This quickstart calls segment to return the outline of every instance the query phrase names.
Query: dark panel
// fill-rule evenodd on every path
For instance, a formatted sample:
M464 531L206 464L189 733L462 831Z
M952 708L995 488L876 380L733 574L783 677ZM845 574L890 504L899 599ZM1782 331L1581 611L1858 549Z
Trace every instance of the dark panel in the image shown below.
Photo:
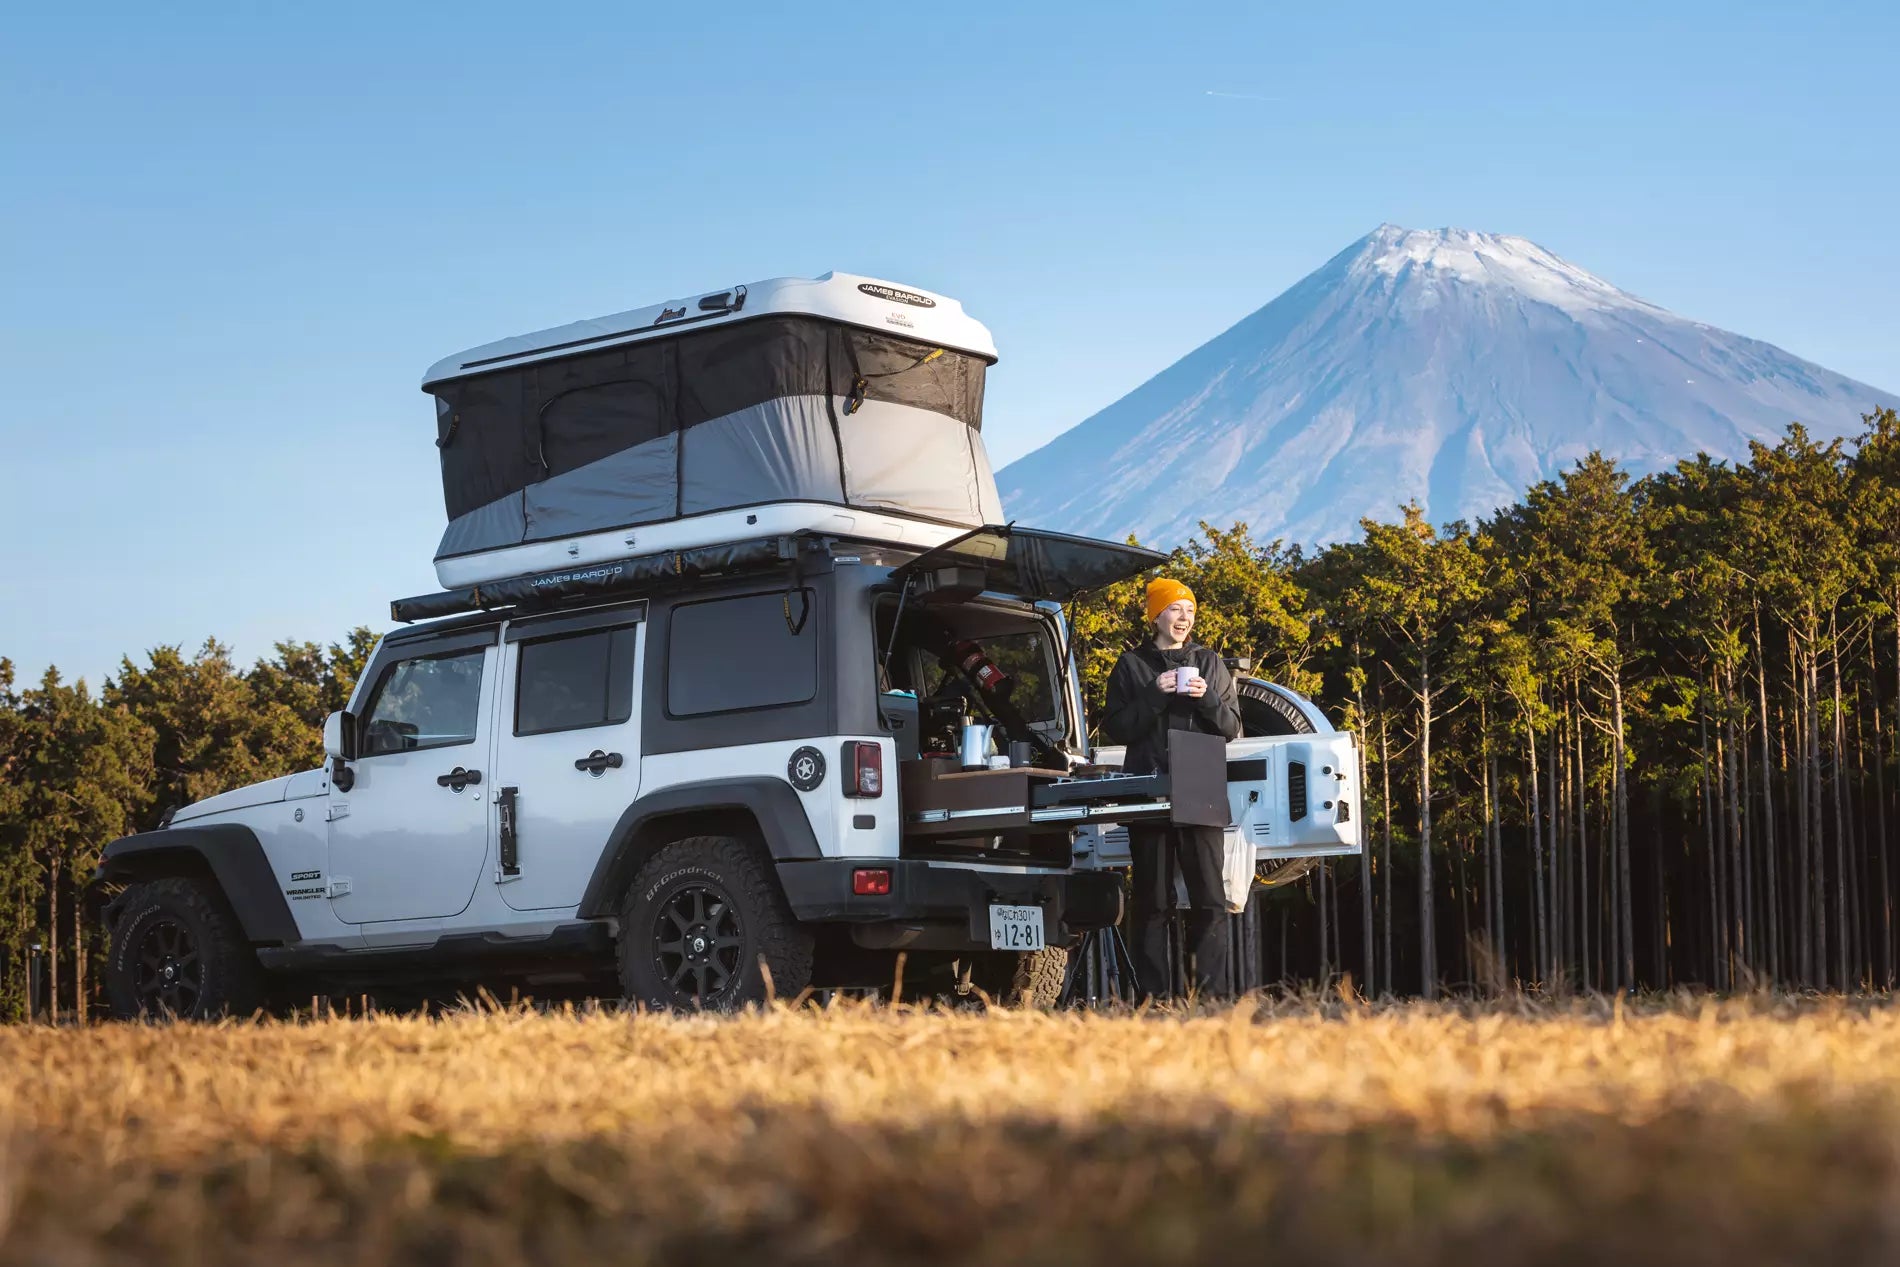
M645 675L642 750L649 755L838 735L839 700L845 693L838 676L841 672L854 681L861 676L866 697L872 689L874 661L867 658L848 663L834 660L826 649L832 648L832 586L837 573L813 576L815 560L803 559L807 587L813 592L813 606L802 638L815 639L821 653L817 689L806 703L684 717L669 716L666 706L670 675L656 659L671 640L669 634L675 608L664 600L655 599L649 626L652 646ZM734 583L727 592L741 595L758 592L758 579ZM783 632L783 610L775 605L769 614ZM852 623L847 621L842 639L852 631ZM703 587L694 594L695 600L707 592ZM867 618L864 642L869 642Z
M819 640L810 615L816 597L808 587L678 604L673 609L667 645L667 714L679 718L744 710L751 711L807 702L817 694Z
M639 798L624 811L609 837L579 904L578 913L584 917L608 914L617 909L626 888L647 858L675 837L665 824L681 815L742 813L758 830L769 853L777 861L818 859L822 854L798 794L785 781L762 777L716 780L665 788Z
M447 515L451 519L519 490L540 477L540 469L533 459L523 424L524 371L513 370L442 385L437 395L449 408L438 411L438 437Z
M652 587L656 582L680 580L708 573L758 567L782 558L778 539L757 539L663 554L650 555L496 581L461 589L392 600L391 619L409 621L474 610L520 606L532 610L583 597L613 595L637 587Z
M493 645L497 640L500 624L500 616L473 613L466 616L434 622L429 625L394 631L383 638L382 651L392 654L414 654L417 644L427 643L431 651L444 652L471 647ZM377 664L386 663L389 655L379 655Z
M637 444L655 439L673 429L673 409L667 393L669 346L664 343L648 343L532 365L526 403L533 408L531 433L541 478L561 474Z
M914 576L923 580L922 597L928 603L935 574L939 569L980 567L985 575L976 583L993 591L1024 598L1066 602L1079 594L1099 590L1166 562L1166 556L1143 548L1010 525L990 525L974 530L923 553L894 571L893 579L903 581Z
M851 373L836 388L847 400L866 399L903 404L944 414L980 431L986 363L967 354L857 328L839 328L838 335L843 343Z
M1122 912L1121 876L1111 872L1046 873L982 872L934 866L917 860L876 861L893 872L891 893L880 895L855 895L851 887L852 870L867 864L864 859L823 859L808 861L780 861L776 871L791 907L800 920L887 924L896 921L947 921L966 930L973 946L988 947L988 906L994 902L1039 904L1045 909L1051 944L1060 944L1076 933L1117 923Z
M808 318L775 316L688 334L675 341L678 352L678 425L684 429L784 395L825 395L831 390L827 346L835 327Z
M460 746L472 743L478 733L486 653L477 647L451 651L423 643L409 645L407 655L392 658L378 675L358 718L359 733L357 749L363 759L396 752Z
M239 919L247 939L254 943L295 942L298 937L295 921L261 845L251 828L236 824L209 824L202 826L185 825L121 838L106 846L97 875L104 881L127 882L184 873L179 863L194 855L208 867Z
M609 666L612 632L605 629L557 636L520 644L514 730L515 735L529 735L601 725L609 720Z
M774 315L627 346L592 351L437 384L431 389L442 403L438 420L446 506L450 520L528 486L658 436L790 395L867 399L903 403L945 414L979 428L986 363L965 353L802 316Z
M620 627L644 621L646 614L645 600L605 607L593 608L570 613L517 618L510 621L505 641L512 642L583 630Z
M1171 801L1171 821L1183 825L1224 828L1229 825L1231 812L1227 796L1227 768L1224 739L1219 735L1170 729L1168 736Z
M578 922L559 926L546 933L515 937L495 932L444 935L428 946L406 945L383 950L328 944L312 944L259 951L259 960L271 970L320 970L346 980L359 971L370 980L400 979L425 980L458 972L543 970L571 964L597 967L611 956L614 944L610 928L601 922Z
M589 387L576 388L547 400L538 422L545 475L558 475L637 444L660 437L669 427L660 386L631 379Z
M635 673L639 632L636 626L626 626L613 630L609 659L608 694L609 699L608 718L609 723L623 722L632 717L634 697L637 683Z
M517 678L515 735L527 735L625 722L632 714L632 663L638 630L628 627L561 634L522 643Z

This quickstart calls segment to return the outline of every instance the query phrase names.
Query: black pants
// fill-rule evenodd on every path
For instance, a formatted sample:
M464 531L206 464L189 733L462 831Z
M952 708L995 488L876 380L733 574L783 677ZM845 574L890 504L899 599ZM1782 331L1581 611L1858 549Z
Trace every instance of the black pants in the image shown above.
M1137 975L1138 997L1166 998L1173 993L1167 946L1167 916L1174 906L1168 855L1173 854L1175 870L1185 883L1190 905L1186 926L1187 978L1202 997L1224 997L1230 993L1229 966L1230 927L1221 879L1223 832L1217 828L1156 826L1139 826L1130 828L1133 891L1129 919L1129 941Z

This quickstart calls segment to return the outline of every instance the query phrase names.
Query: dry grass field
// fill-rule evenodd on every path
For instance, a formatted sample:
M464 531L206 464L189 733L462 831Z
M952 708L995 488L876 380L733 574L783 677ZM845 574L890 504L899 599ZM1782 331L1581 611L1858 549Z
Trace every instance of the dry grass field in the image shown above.
M421 1263L887 1264L1378 1263L1865 1263L1900 1258L1900 1014L1885 1003L1668 998L1618 1010L1604 1003L1364 1007L1342 1002L1258 1003L1198 1015L981 1014L844 1006L713 1019L490 1012L296 1023L0 1030L0 1261L11 1263L342 1264Z

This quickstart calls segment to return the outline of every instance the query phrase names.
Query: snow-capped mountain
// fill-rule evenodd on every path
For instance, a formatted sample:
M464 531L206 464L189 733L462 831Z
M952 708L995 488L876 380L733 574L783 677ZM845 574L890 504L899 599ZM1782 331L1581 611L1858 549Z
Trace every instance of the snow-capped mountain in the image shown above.
M1245 520L1259 538L1314 543L1356 536L1360 517L1396 518L1400 504L1415 497L1435 521L1482 516L1599 448L1639 474L1700 452L1744 459L1749 439L1774 440L1791 420L1829 436L1857 431L1862 414L1900 399L1766 344L1682 318L1615 287L1524 239L1453 229L1419 232L1385 224L1260 309L1118 401L1000 472L999 483L1009 516L1031 524L1170 547L1192 535L1202 519L1221 526Z

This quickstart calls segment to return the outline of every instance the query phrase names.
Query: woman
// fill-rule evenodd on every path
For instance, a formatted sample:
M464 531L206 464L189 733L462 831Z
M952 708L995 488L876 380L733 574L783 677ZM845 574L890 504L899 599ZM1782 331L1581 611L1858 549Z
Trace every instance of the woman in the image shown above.
M1111 739L1127 746L1123 771L1138 774L1169 771L1168 732L1181 729L1238 738L1241 728L1234 683L1220 655L1189 640L1196 616L1196 600L1187 585L1159 577L1147 586L1145 609L1151 636L1142 644L1123 653L1110 676L1104 729ZM1186 939L1189 978L1204 997L1228 993L1228 928L1221 876L1223 832L1217 828L1150 824L1129 829L1134 881L1129 926L1139 997L1160 997L1170 994L1166 915L1173 903L1171 872L1176 867L1185 881L1190 907Z

